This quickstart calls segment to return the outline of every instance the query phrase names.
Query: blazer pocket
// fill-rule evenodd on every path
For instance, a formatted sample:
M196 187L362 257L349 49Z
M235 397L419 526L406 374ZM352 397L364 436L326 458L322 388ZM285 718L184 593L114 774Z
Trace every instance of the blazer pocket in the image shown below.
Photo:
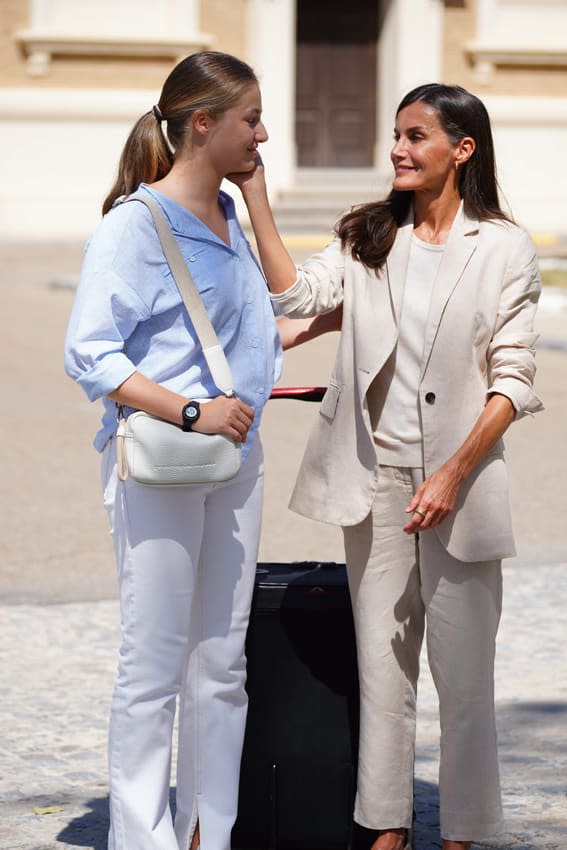
M331 383L328 388L324 396L319 409L319 413L323 416L331 420L334 419L341 391L340 387Z

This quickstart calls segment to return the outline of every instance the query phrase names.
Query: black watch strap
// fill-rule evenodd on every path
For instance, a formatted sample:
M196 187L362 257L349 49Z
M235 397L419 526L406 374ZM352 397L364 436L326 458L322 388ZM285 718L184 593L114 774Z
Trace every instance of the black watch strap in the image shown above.
M182 430L187 432L192 430L193 425L197 422L200 416L200 403L197 401L191 400L182 408Z

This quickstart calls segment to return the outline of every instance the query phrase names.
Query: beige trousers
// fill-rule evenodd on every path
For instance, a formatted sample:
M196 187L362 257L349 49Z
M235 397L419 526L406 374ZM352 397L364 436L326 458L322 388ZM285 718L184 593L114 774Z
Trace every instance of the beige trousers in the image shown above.
M401 530L409 519L404 510L423 479L422 469L380 467L379 484L371 513L358 525L344 529L345 548L357 637L361 700L359 765L355 821L373 830L412 826L417 679L424 626L427 621L427 655L439 698L441 742L439 787L441 834L444 839L483 841L503 828L495 725L493 672L496 634L501 610L502 578L500 561L465 563L453 559L441 545L433 529L410 537Z

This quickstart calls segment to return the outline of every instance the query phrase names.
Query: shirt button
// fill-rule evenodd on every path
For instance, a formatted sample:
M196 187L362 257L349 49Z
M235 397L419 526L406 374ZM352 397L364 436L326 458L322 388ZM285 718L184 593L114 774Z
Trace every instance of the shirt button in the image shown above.
M436 399L436 395L432 392L428 392L425 396L425 400L428 404L432 405L435 404Z
M189 257L190 262L194 262L195 260L195 256L193 255Z
M249 304L253 303L253 298L249 296L246 300L246 303Z

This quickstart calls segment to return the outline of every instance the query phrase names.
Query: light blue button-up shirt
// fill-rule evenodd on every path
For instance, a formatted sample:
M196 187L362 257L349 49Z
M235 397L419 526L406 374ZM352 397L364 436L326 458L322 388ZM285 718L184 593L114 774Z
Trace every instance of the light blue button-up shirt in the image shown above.
M107 396L136 371L190 399L212 398L218 395L192 325L164 255L148 208L140 202L128 202L115 207L104 218L88 243L66 339L65 370L79 383L92 401L102 398L104 405L102 425L93 442L100 452L116 429L117 407ZM167 218L198 289L231 368L235 394L255 410L255 418L242 452L244 459L259 426L263 407L281 373L282 351L264 277L236 217L233 199L222 191L219 196L229 226L230 246L224 243L192 213L164 195L142 184L141 189L156 198Z

